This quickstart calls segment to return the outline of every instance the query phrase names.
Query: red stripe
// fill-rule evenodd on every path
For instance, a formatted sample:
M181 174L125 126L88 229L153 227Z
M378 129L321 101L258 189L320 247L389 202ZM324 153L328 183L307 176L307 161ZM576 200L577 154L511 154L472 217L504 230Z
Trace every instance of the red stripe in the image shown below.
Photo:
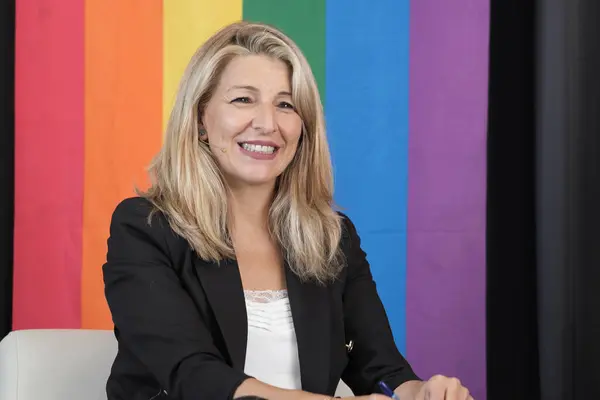
M84 0L16 0L15 109L15 209L14 264L14 329L33 328L79 328L81 324L80 301L80 285L82 254L83 155L84 135Z

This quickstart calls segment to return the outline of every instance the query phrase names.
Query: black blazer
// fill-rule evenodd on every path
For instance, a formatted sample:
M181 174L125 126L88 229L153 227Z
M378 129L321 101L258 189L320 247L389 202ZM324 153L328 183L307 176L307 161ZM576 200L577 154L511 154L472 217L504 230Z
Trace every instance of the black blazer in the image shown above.
M247 319L241 278L235 260L228 260L219 265L198 258L187 242L170 228L164 215L155 213L149 225L150 202L140 198L130 198L118 205L112 218L106 263L103 267L106 297L111 311L118 343L118 352L107 383L108 400L124 400L169 398L186 400L209 399L231 399L236 389L247 377L244 372L247 331ZM348 264L336 281L326 286L301 282L286 265L287 288L296 332L303 390L332 396L341 377L357 395L377 392L377 382L382 379L392 388L408 380L418 379L407 362L396 348L385 312L377 292L355 228L348 218L344 216L344 232L341 245Z

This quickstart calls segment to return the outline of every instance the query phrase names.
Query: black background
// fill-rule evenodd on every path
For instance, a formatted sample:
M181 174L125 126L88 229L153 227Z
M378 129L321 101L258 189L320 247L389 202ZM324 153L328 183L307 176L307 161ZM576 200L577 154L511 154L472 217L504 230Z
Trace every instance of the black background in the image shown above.
M12 279L13 241L14 165L14 30L15 0L0 1L0 152L0 339L10 330L12 311Z

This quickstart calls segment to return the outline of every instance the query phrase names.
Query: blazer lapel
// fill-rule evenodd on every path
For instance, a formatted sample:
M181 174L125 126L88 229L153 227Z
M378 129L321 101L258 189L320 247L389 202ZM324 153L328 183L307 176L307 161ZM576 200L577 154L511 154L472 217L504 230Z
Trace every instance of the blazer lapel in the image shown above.
M212 262L207 262L196 257L195 261L197 273L210 305L213 311L222 334L234 368L240 371L244 371L246 354L247 336L247 317L242 283L237 264L234 260L227 260L218 265Z
M330 328L331 324L329 294L327 287L311 283L303 283L290 269L286 262L286 277L290 304L297 341L301 374L302 389L310 392L324 394L328 391L330 366Z

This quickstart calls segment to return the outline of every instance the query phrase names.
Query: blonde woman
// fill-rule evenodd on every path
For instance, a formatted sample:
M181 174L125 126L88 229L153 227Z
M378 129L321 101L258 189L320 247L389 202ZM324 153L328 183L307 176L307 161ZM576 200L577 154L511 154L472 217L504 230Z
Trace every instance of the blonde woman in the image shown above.
M118 205L113 215L104 274L106 296L113 318L119 350L107 384L108 400L160 399L226 399L254 396L267 399L322 400L332 397L341 378L357 396L380 399L388 386L402 399L463 400L472 398L458 380L440 376L421 382L397 349L352 221L332 208L332 174L319 95L310 67L298 47L286 36L270 26L236 22L217 33L195 53L184 75L167 128L164 145L149 169L153 180L149 190Z

